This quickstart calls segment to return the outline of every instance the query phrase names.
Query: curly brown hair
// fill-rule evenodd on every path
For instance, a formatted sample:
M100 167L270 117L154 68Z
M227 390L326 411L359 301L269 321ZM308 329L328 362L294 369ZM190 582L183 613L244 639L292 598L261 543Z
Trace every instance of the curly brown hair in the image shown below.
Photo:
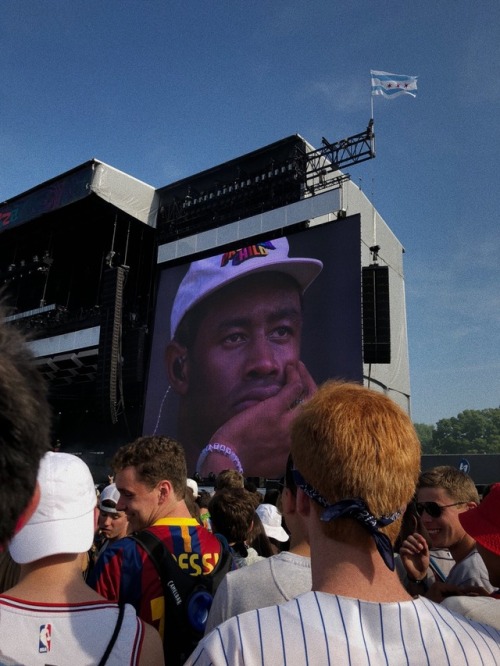
M142 482L152 488L163 479L171 482L176 495L180 499L184 498L186 492L187 468L184 449L176 440L165 436L145 436L137 439L133 442L120 447L113 457L111 464L115 473L129 466L134 467Z

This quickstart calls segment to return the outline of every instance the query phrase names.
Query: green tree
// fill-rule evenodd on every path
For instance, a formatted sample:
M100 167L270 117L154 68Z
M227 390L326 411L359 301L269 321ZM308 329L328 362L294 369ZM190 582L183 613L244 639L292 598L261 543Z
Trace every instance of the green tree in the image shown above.
M438 421L432 435L433 452L454 454L471 453L500 453L500 407L481 410L466 410L454 417Z
M432 425L421 423L414 423L414 426L421 444L422 449L422 453L427 454L436 453L434 446L433 440L434 426Z

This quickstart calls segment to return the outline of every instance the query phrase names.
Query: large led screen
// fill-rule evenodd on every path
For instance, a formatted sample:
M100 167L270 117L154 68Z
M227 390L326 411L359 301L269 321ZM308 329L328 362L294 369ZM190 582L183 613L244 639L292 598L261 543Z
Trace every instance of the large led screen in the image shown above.
M176 438L185 447L189 474L206 471L212 454L227 459L227 467L239 466L231 450L242 464L246 476L279 477L283 475L289 447L289 429L296 412L318 384L329 378L339 378L362 382L361 291L361 249L359 216L353 216L274 239L243 241L183 265L165 266L160 273L145 405L144 435L161 434ZM222 451L200 455L208 443L228 446Z

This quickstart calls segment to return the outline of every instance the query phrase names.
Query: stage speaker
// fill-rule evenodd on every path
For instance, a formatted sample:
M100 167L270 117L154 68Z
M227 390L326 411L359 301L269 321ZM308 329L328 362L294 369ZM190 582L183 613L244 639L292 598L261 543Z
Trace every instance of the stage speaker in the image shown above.
M120 388L121 383L122 325L123 292L125 280L125 271L123 267L119 267L106 270L103 275L100 306L100 335L98 353L98 361L96 379L96 398L98 411L105 422L117 423L120 410L123 406Z
M362 312L363 334L363 355L364 363L373 364L387 364L391 362L390 317L389 286L389 270L387 266L373 265L362 268Z

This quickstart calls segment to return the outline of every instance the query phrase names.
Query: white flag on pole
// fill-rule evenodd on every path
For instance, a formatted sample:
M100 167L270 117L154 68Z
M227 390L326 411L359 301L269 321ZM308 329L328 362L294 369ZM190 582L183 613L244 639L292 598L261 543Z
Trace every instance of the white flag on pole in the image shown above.
M408 94L415 97L417 88L417 76L402 75L379 71L371 70L371 88L372 96L379 95L390 98L396 97L403 94Z

